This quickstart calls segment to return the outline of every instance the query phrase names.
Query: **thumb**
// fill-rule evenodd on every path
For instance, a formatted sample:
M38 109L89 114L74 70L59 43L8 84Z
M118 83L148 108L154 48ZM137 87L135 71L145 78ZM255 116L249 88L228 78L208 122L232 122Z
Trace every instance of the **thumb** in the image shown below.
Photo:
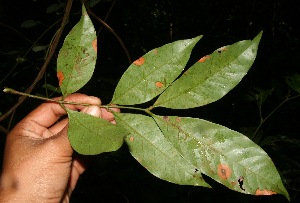
M80 111L82 112L93 116L99 117L101 118L102 117L102 113L101 109L97 106L89 106L84 108Z

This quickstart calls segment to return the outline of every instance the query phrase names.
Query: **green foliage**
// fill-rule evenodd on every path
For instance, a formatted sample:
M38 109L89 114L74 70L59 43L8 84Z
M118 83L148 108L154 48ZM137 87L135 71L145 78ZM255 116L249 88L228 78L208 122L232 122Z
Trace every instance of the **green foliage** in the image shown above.
M100 119L94 116L70 110L67 110L69 118L68 136L72 146L78 153L87 155L91 155L114 151L120 148L123 143L123 138L127 133L125 129L119 125L115 125L103 119Z
M215 180L236 191L254 195L260 187L260 189L266 188L276 193L283 194L288 197L288 193L281 182L280 177L273 163L266 153L257 145L245 136L239 133L220 125L203 120L194 118L187 118L170 116L168 117L155 116L155 120L165 136L181 154L187 160L195 166L195 167L204 174L209 176Z
M201 36L195 38L186 40L182 40L160 47L149 52L134 62L129 67L122 77L116 88L112 99L112 103L116 104L129 105L138 104L146 102L161 94L180 74L184 70L185 66L189 59L192 50L196 43L203 37Z
M82 9L82 16L80 20L74 27L67 36L63 45L59 53L59 56L57 62L57 74L59 81L59 85L61 89L63 96L66 96L78 90L86 84L91 78L95 67L97 56L97 52L96 48L97 46L96 33L92 23L84 7Z
M210 187L203 179L199 170L197 170L193 164L189 162L189 160L184 158L180 152L166 139L162 131L151 117L137 114L127 114L121 113L115 115L117 123L125 127L131 133L125 137L125 141L128 146L131 153L135 159L154 175L160 178L177 184L196 185Z
M217 100L224 96L226 94L239 83L242 78L244 77L254 61L257 49L262 33L261 33L252 41L249 40L238 42L232 45L223 47L217 50L213 53L202 58L183 74L183 76L173 83L171 87L166 90L157 100L154 105L156 107L164 107L180 109L192 108L208 104ZM184 100L177 98L185 98Z
M155 176L174 183L185 185L198 185L206 187L211 187L204 180L201 174L205 174L229 188L242 193L261 195L282 194L289 200L289 196L273 163L266 153L257 145L245 136L226 127L196 118L188 118L172 116L159 116L152 113L152 109L158 107L165 107L179 109L184 109L196 107L211 103L221 98L237 85L250 68L255 59L262 32L253 40L246 40L218 49L210 55L203 57L180 76L190 56L192 49L201 37L174 42L153 50L134 62L123 75L115 91L111 102L116 105L100 106L108 109L117 107L138 110L144 114L115 113L117 124L113 125L101 119L78 112L68 111L70 122L68 135L73 148L81 154L95 154L117 150L122 144L124 139L133 157ZM93 43L96 38L92 24L83 7L83 17L67 37L61 50L58 61L58 76L62 94L66 96L78 90L88 82L93 72L96 59L96 54ZM158 97L154 104L145 109L129 106L120 106L144 103Z
M287 84L293 89L297 92L300 93L300 74L294 74L294 75L287 77L286 80Z

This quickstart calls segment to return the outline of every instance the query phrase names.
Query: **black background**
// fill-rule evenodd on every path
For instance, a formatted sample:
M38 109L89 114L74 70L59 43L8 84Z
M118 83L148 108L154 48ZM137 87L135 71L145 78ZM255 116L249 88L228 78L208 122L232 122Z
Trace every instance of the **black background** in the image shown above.
M255 128L259 123L259 115L256 103L245 99L250 91L254 91L254 88L274 89L263 107L263 115L267 115L284 99L287 94L296 95L285 83L286 77L299 72L299 20L300 7L298 1L268 0L261 1L257 0L203 0L199 1L171 0L116 0L106 22L111 26L124 42L133 61L150 50L176 40L190 38L203 34L204 36L195 48L189 64L193 64L196 60L222 46L246 39L252 39L263 29L263 34L256 61L247 75L237 87L219 101L203 107L182 111L167 111L163 113L203 118L221 124L238 131ZM89 168L81 177L70 202L171 202L189 203L198 202L288 202L285 198L279 195L268 197L258 197L240 194L229 190L206 177L207 181L211 181L214 189L177 185L160 180L151 175L132 158L125 146L116 152L87 157ZM30 52L24 57L25 61L19 64L12 70L18 57L23 57L32 44L24 38L34 41L51 25L62 17L63 9L53 13L46 13L47 7L60 1L24 0L0 1L0 64L1 88L8 87L23 91L31 85L44 61L45 52ZM299 99L295 99L282 106L261 128L262 137L275 136L285 137L285 140L269 144L263 147L268 153L281 173L293 202L299 201L300 180L299 141ZM104 103L109 103L115 87L119 79L130 63L116 38L96 20L92 18L98 34L98 57L97 66L92 79L80 92L100 97ZM28 98L18 109L14 115L1 122L1 151L3 151L6 132L10 128L41 102ZM45 88L42 87L45 82L58 87L55 69L58 49L43 78L36 87L33 94L46 95ZM81 1L74 1L69 21L64 33L62 40L71 28L77 23L80 17ZM114 2L110 0L103 0L91 9L103 20ZM5 113L17 100L18 96L1 93L0 112ZM52 37L59 27L59 22L37 42L42 45L49 44ZM30 28L21 27L22 23L29 19L41 22L37 26Z

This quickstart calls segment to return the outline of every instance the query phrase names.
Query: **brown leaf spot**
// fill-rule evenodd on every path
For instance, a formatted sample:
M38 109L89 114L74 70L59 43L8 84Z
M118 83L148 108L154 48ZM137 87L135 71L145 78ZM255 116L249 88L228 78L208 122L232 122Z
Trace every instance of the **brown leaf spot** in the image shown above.
M154 54L157 54L158 52L157 48L156 50L155 48L153 51Z
M143 65L145 63L145 59L142 57L140 57L140 58L134 61L133 64L139 66Z
M92 41L92 46L95 52L97 52L97 39L96 39Z
M230 178L232 172L229 166L224 164L219 164L218 167L218 175L221 179L226 180L226 179Z
M231 181L233 182L230 182L232 186L235 186L237 182L235 181Z
M181 120L180 116L179 118L178 116L176 119L177 122L180 122Z
M276 194L278 193L265 189L263 190L257 189L255 195L271 195Z
M163 120L168 121L169 121L169 117L167 116L163 116Z
M211 58L211 56L207 55L205 56L200 59L199 58L199 62L203 63L204 62L209 58Z
M132 136L130 136L129 141L132 142L134 141L134 137Z
M57 77L59 82L59 86L61 86L64 79L64 75L62 71L58 71L60 72L57 72Z
M218 53L221 53L228 50L229 49L225 46L223 47L222 47L218 49L217 50Z
M159 88L161 88L165 85L161 82L157 81L156 83L155 81L155 86Z

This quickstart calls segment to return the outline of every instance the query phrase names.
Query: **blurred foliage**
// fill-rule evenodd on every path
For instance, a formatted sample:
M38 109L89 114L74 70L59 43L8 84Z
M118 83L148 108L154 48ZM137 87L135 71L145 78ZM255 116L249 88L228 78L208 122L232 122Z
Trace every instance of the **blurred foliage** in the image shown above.
M229 44L244 39L253 38L260 30L264 31L257 59L247 76L237 87L218 103L209 105L203 109L194 108L183 115L204 118L224 125L251 136L270 156L279 170L290 194L292 202L299 202L300 181L299 138L300 127L299 122L299 83L294 84L299 79L299 44L300 28L299 23L300 7L298 1L268 0L264 1L252 0L240 1L226 0L200 1L168 0L130 0L126 1L101 0L92 2L92 11L103 20L109 14L106 22L119 34L134 60L151 49L175 40L189 38L201 34L207 39L200 41L201 50L195 46L195 55L191 57L191 62L196 56L208 54L223 44ZM127 150L122 149L116 152L97 156L87 157L89 168L81 178L74 192L71 202L132 202L205 202L224 201L247 202L287 202L282 196L254 197L234 193L219 185L214 186L214 190L196 187L180 186L165 182L157 179L147 172L130 157ZM22 91L30 86L40 69L47 54L47 50L59 26L59 21L64 13L64 1L22 0L24 1L1 1L0 10L0 88L9 87ZM118 80L128 66L127 58L114 36L93 18L98 36L98 57L97 66L93 78L82 91L88 94L99 96L105 104L110 100ZM56 56L52 59L42 80L36 86L34 94L52 97L56 95L57 80L56 75ZM0 148L3 150L6 131L13 127L18 121L41 102L28 98L12 116L2 121L0 125L1 129ZM81 1L74 1L69 21L65 29L65 36L76 23L80 17ZM0 92L0 115L5 113L18 100L18 96L8 95ZM182 114L180 110L175 114Z

